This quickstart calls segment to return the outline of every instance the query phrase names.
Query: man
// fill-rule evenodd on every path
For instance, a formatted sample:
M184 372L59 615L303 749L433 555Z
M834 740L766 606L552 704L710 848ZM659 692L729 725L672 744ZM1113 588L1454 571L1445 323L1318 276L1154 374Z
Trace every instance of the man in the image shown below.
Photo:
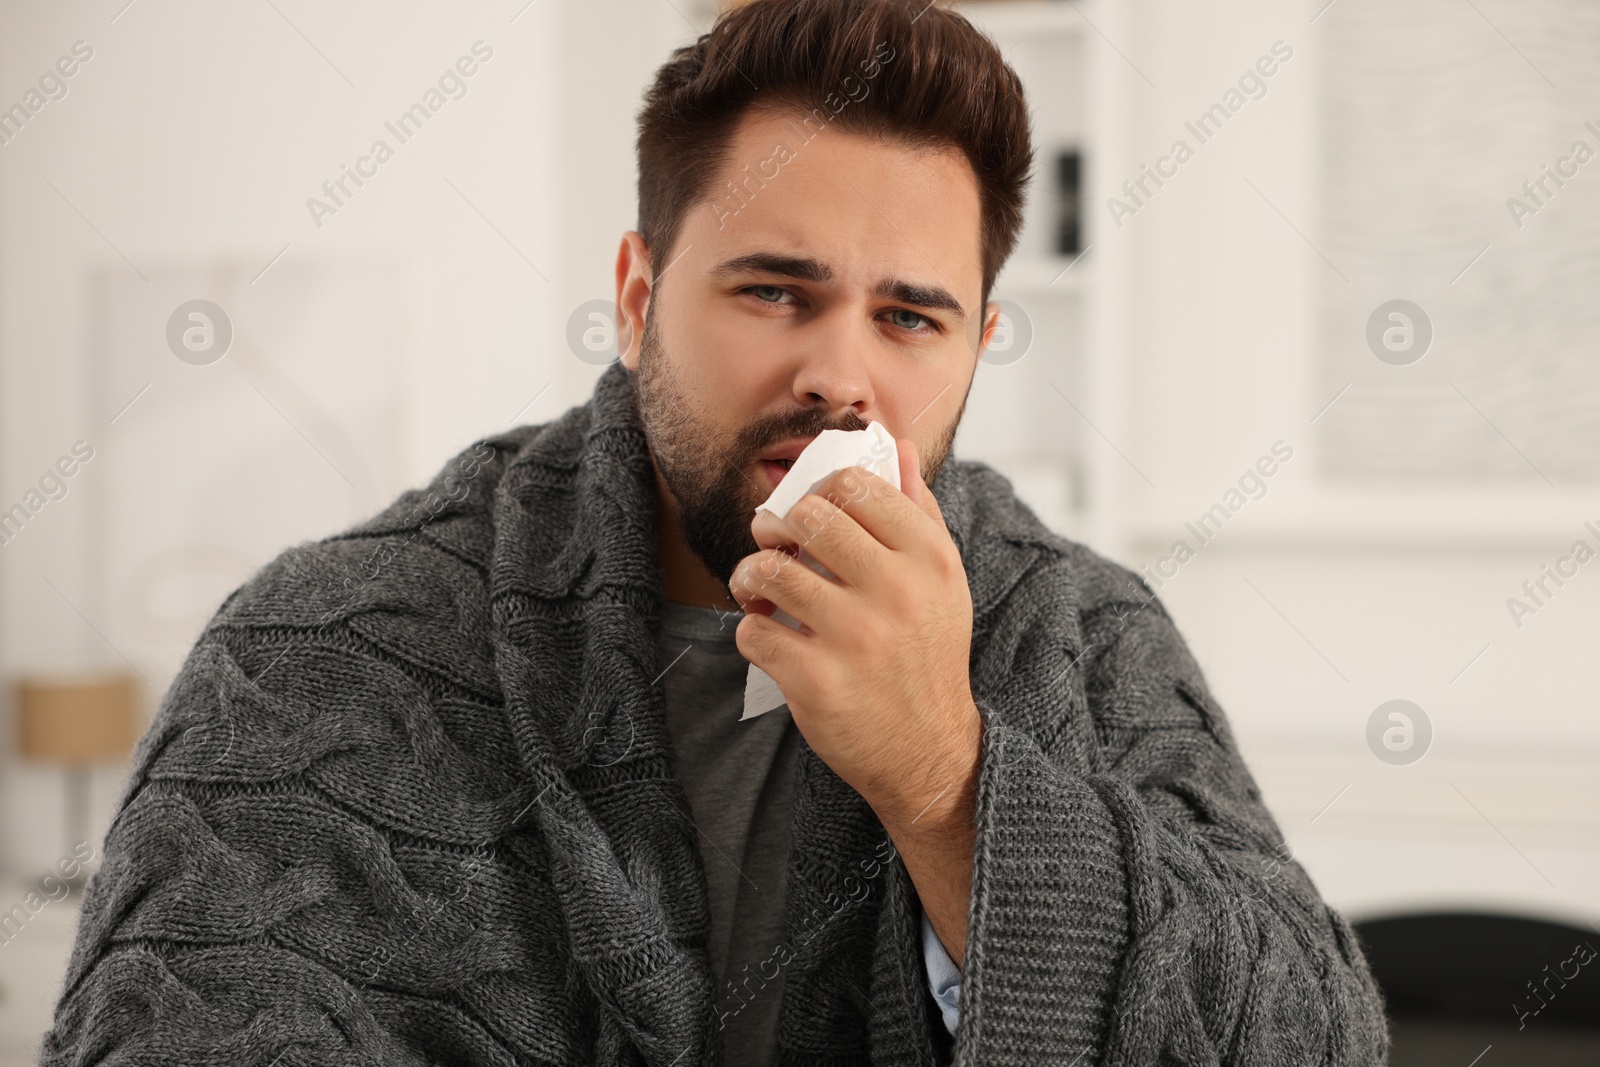
M624 235L615 269L622 353L581 408L476 443L433 482L352 531L286 552L227 599L195 647L142 744L90 892L43 1062L599 1064L1379 1064L1388 1049L1381 1001L1351 930L1292 859L1172 618L1137 575L1044 528L991 469L948 457L979 354L997 326L989 287L1015 243L1031 153L1021 87L992 45L958 17L915 0L756 0L663 66L640 114L640 229ZM827 478L784 519L754 511L817 433L872 423L897 438L901 488L859 469ZM749 663L777 681L788 704L756 719L738 718ZM831 577L796 562L802 547Z

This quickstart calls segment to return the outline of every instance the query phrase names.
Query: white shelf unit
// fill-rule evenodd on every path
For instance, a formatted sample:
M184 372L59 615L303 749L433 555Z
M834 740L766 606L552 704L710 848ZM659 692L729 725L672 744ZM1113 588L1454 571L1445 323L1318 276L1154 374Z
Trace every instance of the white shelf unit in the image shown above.
M1095 240L1095 220L1088 198L1101 182L1106 156L1104 133L1113 121L1108 99L1119 87L1101 84L1113 73L1100 63L1101 44L1087 19L1116 15L1100 5L1073 6L1061 0L958 3L955 9L992 37L1022 81L1030 110L1035 161L1018 247L997 279L991 298L1008 302L1026 321L1032 342L1021 359L979 363L956 447L957 455L989 463L1011 480L1018 494L1047 525L1066 536L1115 551L1120 538L1112 519L1116 472L1104 466L1106 440L1118 441L1111 377L1093 363L1094 353L1106 353L1114 316L1107 305L1107 272ZM1065 255L1057 248L1057 229L1063 208L1057 181L1057 155L1071 151L1079 155L1079 251Z

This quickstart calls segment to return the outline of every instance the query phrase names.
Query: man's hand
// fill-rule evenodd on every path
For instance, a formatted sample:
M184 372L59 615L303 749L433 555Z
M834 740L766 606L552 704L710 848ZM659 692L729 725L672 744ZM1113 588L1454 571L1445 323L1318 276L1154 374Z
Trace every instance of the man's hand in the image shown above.
M747 612L735 632L739 651L780 685L797 728L820 758L871 805L898 846L936 932L959 965L964 948L977 771L982 720L971 693L968 673L973 612L965 569L933 495L923 483L914 442L898 440L903 491L860 467L837 472L797 503L785 519L758 511L751 528L761 550L743 559L730 578L730 590ZM836 577L826 578L797 560L801 548ZM776 607L803 624L798 632L768 617Z

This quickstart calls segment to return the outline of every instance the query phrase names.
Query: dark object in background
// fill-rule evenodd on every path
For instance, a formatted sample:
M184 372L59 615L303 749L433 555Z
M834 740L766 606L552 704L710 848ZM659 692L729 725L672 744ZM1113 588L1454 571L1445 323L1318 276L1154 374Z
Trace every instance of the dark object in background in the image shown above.
M1057 209L1056 252L1061 255L1076 256L1081 250L1080 216L1081 194L1081 176L1080 155L1077 150L1064 150L1056 154L1056 184Z
M1582 927L1488 913L1436 913L1395 917L1354 924L1371 970L1385 997L1391 1029L1390 1067L1463 1067L1492 1046L1480 1067L1493 1063L1535 1067L1593 1067L1600 1062L1600 932Z

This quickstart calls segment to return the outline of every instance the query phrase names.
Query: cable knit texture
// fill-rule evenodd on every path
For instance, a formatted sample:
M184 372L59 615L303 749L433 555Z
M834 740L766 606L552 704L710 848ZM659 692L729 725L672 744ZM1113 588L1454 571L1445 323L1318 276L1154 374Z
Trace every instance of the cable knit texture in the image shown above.
M360 527L286 551L227 598L191 651L137 750L94 876L41 1062L45 1065L710 1065L719 1063L704 875L682 788L673 777L654 640L663 598L653 540L653 481L629 372L612 364L587 402L551 422L486 438ZM1044 528L988 466L951 459L933 486L965 563L975 607L970 679L984 719L969 926L953 1042L927 988L915 889L874 812L805 745L793 821L780 1021L782 1064L1125 1065L1367 1065L1383 1063L1388 1045L1380 997L1352 932L1292 858L1186 645L1156 595L1132 572Z

